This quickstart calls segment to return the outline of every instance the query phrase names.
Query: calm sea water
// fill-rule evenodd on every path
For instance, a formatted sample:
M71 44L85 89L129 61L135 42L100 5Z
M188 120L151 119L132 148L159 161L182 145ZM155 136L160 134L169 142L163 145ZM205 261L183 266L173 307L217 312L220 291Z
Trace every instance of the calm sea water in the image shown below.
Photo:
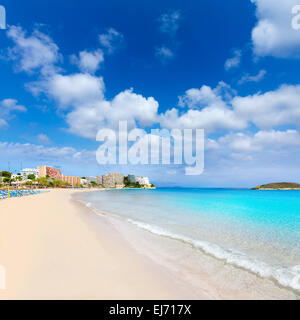
M300 191L260 191L228 189L192 189L168 188L153 190L120 190L102 191L82 194L81 199L89 206L124 219L129 223L163 237L167 237L190 244L197 250L201 250L229 263L252 271L263 277L276 279L280 284L300 291Z

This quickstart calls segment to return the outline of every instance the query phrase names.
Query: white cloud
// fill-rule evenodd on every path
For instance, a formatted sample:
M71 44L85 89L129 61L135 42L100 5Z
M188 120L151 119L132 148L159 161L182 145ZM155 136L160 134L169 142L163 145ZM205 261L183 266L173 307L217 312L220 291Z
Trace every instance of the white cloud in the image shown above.
M166 60L172 59L174 56L174 55L173 51L165 46L161 46L163 47L156 48L156 49L155 53L156 57L160 58L165 61Z
M102 46L107 49L108 53L112 53L121 46L124 40L124 35L113 28L109 28L106 33L102 34L99 35L99 40Z
M187 106L190 110L179 114L179 110L174 108L161 115L161 120L160 122L162 127L171 128L195 128L204 129L210 132L221 130L239 130L247 127L247 120L237 116L229 103L233 92L227 84L220 82L216 88L214 89L208 86L203 86L199 89L191 89L187 91L184 96L179 97L179 105L183 107Z
M5 120L0 118L0 128L3 127L1 128L8 126L7 120L6 122Z
M8 126L7 120L11 119L12 115L15 111L20 112L26 112L27 110L25 106L21 105L19 105L17 100L13 99L5 99L1 101L0 102L0 127L4 127Z
M198 110L189 110L185 113L179 116L178 109L173 108L162 115L160 123L162 127L169 128L177 128L204 129L209 133L220 130L238 130L246 128L247 124L244 120L237 117L234 112L226 107L218 106L211 106Z
M179 97L179 106L184 107L186 106L190 108L199 108L206 105L211 104L217 101L222 103L222 97L218 96L215 90L214 91L211 87L204 85L199 89L193 88L186 91L185 95Z
M237 116L253 123L258 127L264 129L268 129L282 125L295 125L299 126L300 122L300 110L299 106L300 96L300 85L292 86L294 85L284 85L276 90L267 92L262 94L258 93L251 96L241 97L238 96L234 98L231 103Z
M77 73L79 74L64 75L56 74L46 79L29 85L29 89L34 93L45 93L51 98L57 101L61 108L68 108L92 102L103 99L104 95L105 86L102 78L87 74Z
M241 84L249 82L258 82L262 80L265 76L267 72L265 71L267 70L260 70L258 74L256 75L252 75L246 74L240 79L238 83Z
M10 26L7 32L7 37L14 42L14 46L8 49L8 59L18 61L17 67L17 71L23 71L29 73L37 72L40 71L44 75L52 73L55 71L55 63L59 61L60 59L59 51L57 46L48 35L45 34L36 29L35 29L31 35L27 35L27 33L20 27L14 26Z
M200 89L189 89L184 96L179 97L179 106L184 107L188 107L189 111L181 111L175 108L168 110L160 116L160 125L167 128L201 128L207 130L209 133L221 130L239 130L247 128L250 122L261 129L271 129L285 125L292 125L299 126L300 122L300 110L299 106L300 96L300 85L283 85L276 90L243 97L239 96L224 83L220 83L215 89L203 85Z
M253 49L255 54L258 56L272 56L281 58L294 57L300 58L300 41L299 30L294 30L291 25L293 16L292 13L292 8L300 2L297 0L286 0L282 1L266 0L251 0L256 6L256 14L258 21L252 32Z
M63 161L75 161L75 162L96 160L94 151L83 150L79 151L71 147L46 147L41 145L37 145L28 143L23 144L19 143L0 142L0 154L9 154L10 159L15 160L23 159L25 160L29 159L32 161L44 160L45 161L49 160L50 161L56 160Z
M181 17L181 15L180 11L176 10L178 11L171 11L167 13L161 15L159 19L160 29L162 32L170 34L172 36L174 36L178 30L179 26L179 22Z
M51 143L51 141L47 135L45 134L39 134L37 137L41 142L47 144Z
M84 72L85 73L89 73L93 74L100 68L100 64L104 61L104 58L103 51L99 49L91 52L85 51L80 52L78 58L76 55L72 55L71 58L71 62L79 67L80 71Z
M225 65L225 70L229 71L230 70L239 66L240 65L242 53L241 50L235 50L233 54L233 57L226 60Z
M239 152L256 152L264 150L270 148L273 150L282 148L286 149L292 147L300 147L300 133L295 130L279 131L273 130L268 131L260 131L252 135L248 135L244 133L238 133L226 135L225 137L222 137L218 140L219 144L225 147L229 146L232 151Z
M133 92L130 90L126 90L118 94L112 101L101 100L79 106L67 115L67 121L70 126L70 131L79 135L89 138L95 138L98 130L104 127L110 127L117 128L119 121L124 120L128 121L128 126L132 128L138 126L149 126L158 121L157 120L158 103L153 97L146 98Z
M158 104L153 97L146 98L141 95L134 93L133 90L126 90L118 94L111 100L106 100L104 94L105 88L103 79L89 74L80 74L65 75L55 74L55 75L30 85L31 91L35 93L44 93L48 97L56 101L60 109L66 111L66 120L69 125L69 130L78 135L89 138L95 138L98 130L103 127L117 127L120 120L127 120L130 127L141 126L148 126L158 121Z

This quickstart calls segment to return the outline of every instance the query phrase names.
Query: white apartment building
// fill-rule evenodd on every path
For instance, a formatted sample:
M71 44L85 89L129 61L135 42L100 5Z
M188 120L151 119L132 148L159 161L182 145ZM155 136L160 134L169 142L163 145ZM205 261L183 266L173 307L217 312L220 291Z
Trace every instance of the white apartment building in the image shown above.
M148 177L144 177L136 176L135 178L135 182L139 182L140 185L150 185L149 179Z
M38 175L38 169L32 168L26 168L22 170L21 169L21 173L20 171L23 180L26 180L28 176L29 175L34 174L37 179Z

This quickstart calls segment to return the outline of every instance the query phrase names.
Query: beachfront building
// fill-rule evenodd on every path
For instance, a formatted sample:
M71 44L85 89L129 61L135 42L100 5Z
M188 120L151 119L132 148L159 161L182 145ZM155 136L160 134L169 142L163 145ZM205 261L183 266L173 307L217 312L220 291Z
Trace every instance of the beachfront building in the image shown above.
M117 185L119 189L122 185L124 188L124 174L118 173L109 173L111 174L103 175L102 178L102 184L104 188L115 188Z
M143 185L150 186L149 178L148 177L144 177L136 176L135 178L135 182L141 184L139 185Z
M68 176L63 176L62 179L63 182L66 183L70 184L72 186L80 186L82 182L80 177Z
M88 185L89 183L89 181L85 178L81 178L81 184L84 185Z
M89 182L87 183L91 183L92 182L97 183L97 177L88 177L85 179Z
M34 175L36 179L39 175L39 170L35 168L24 168L26 169L22 169L20 173L21 173L22 179L25 180L27 179L28 175Z
M62 171L59 169L48 166L38 166L38 174L39 178L48 176L57 180L62 180Z

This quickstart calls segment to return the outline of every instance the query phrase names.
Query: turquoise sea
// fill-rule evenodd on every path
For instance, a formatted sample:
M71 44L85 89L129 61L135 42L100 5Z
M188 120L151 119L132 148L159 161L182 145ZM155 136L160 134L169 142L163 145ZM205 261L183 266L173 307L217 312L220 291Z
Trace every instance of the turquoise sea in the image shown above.
M158 235L187 243L195 248L233 265L252 271L262 277L275 279L281 285L300 291L300 191L259 191L240 189L197 189L163 188L155 190L113 190L85 193L81 194L81 199L90 207L122 219L135 226Z

